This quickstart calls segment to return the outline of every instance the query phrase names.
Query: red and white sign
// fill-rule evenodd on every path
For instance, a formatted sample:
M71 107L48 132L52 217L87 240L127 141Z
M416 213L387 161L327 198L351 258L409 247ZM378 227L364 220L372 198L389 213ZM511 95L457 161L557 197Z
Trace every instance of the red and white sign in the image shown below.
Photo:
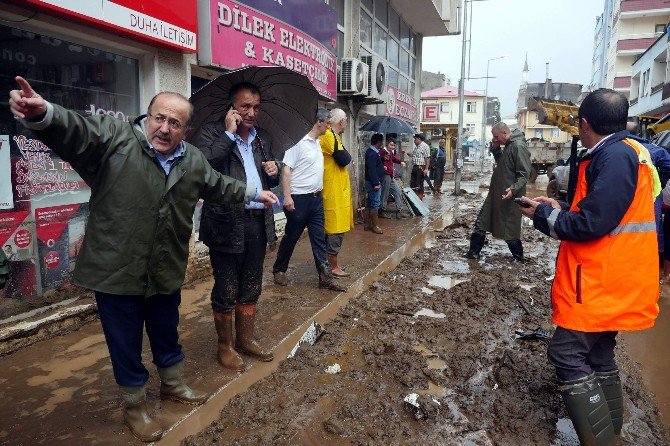
M405 92L401 91L396 88L389 85L387 88L387 104L386 115L392 117L404 120L415 126L418 125L419 118L418 115L418 100L414 97Z
M44 262L48 269L53 269L57 267L60 262L60 256L58 252L56 251L49 251L45 257Z
M123 31L123 35L130 35L138 39L160 44L187 52L195 53L197 49L197 0L27 0L28 2L39 6L57 14L69 17L74 16L83 20L112 29Z
M423 104L423 115L422 122L439 122L439 110L440 104Z
M29 231L25 229L20 229L22 230L17 231L14 237L14 241L15 245L19 248L25 248L29 246L32 241L32 236Z
M271 65L282 66L306 76L321 95L333 100L337 100L336 81L337 58L323 45L305 33L268 15L231 0L210 0L208 37L202 31L199 58L199 64L235 69L251 65L256 66ZM208 20L204 16L200 20Z

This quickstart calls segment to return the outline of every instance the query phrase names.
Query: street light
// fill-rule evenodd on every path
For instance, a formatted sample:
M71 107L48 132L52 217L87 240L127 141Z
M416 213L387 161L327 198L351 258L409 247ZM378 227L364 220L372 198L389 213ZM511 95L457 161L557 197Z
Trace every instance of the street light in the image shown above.
M492 58L487 60L486 81L485 93L484 100L483 110L482 129L482 139L481 137L482 145L482 152L481 171L483 171L484 157L485 146L486 132L487 118L488 90L489 68L490 62L496 60L507 58L509 56L506 54L498 57Z

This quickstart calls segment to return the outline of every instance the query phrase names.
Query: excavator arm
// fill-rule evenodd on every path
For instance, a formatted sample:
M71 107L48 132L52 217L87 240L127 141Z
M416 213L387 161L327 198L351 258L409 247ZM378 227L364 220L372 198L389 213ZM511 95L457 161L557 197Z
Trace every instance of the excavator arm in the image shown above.
M578 107L571 102L552 100L539 97L533 97L528 99L528 110L538 112L538 120L540 124L551 125L558 127L561 130L574 136L579 134L578 125Z

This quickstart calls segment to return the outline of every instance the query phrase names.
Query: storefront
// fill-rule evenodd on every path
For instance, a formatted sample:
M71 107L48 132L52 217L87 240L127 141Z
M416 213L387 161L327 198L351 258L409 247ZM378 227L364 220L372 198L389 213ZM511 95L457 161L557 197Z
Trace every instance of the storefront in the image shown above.
M0 91L6 92L17 87L13 77L20 75L27 79L36 91L48 100L76 111L85 116L106 114L122 119L144 113L142 108L161 86L151 79L162 68L151 57L154 52L153 45L161 46L163 52L178 60L196 49L195 2L191 2L192 26L184 25L188 12L175 22L144 8L142 13L131 10L132 2L118 0L112 1L82 2L76 7L71 7L75 2L55 1L45 2L34 0L25 8L1 2L0 43ZM0 293L0 297L19 298L42 295L46 291L70 284L71 276L86 229L90 188L72 168L14 119L4 98L0 107L0 242L10 261L10 282ZM180 8L190 2L174 1Z

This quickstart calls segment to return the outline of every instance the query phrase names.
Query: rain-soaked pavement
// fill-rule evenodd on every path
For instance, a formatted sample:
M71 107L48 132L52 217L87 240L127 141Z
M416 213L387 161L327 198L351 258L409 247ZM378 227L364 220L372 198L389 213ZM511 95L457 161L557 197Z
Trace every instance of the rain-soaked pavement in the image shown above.
M0 445L119 445L140 443L121 424L121 407L101 326L96 322L84 326L77 331L32 345L0 359ZM375 280L379 272L393 267L405 256L424 246L432 230L431 222L441 229L444 225L444 215L451 202L446 194L439 199L428 197L426 201L433 211L429 217L404 220L382 220L384 235L372 235L359 225L345 237L340 263L353 275L343 283L351 286L349 291L340 295L331 291L319 290L307 237L302 238L293 256L289 270L289 288L273 285L270 270L276 254L268 253L263 292L259 306L257 333L262 336L262 343L276 348L276 358L284 358L313 319L326 318ZM159 444L177 444L184 436L195 433L212 421L230 398L277 368L279 360L264 364L246 359L250 367L242 375L222 369L215 359L216 341L209 302L212 282L208 280L183 289L181 310L180 337L186 356L186 376L195 388L218 394L196 412L192 407L159 400L157 378L147 342L142 354L151 374L148 384L148 398L150 409L163 427L175 427ZM474 191L478 183L464 183L464 187ZM188 421L179 423L188 416Z

